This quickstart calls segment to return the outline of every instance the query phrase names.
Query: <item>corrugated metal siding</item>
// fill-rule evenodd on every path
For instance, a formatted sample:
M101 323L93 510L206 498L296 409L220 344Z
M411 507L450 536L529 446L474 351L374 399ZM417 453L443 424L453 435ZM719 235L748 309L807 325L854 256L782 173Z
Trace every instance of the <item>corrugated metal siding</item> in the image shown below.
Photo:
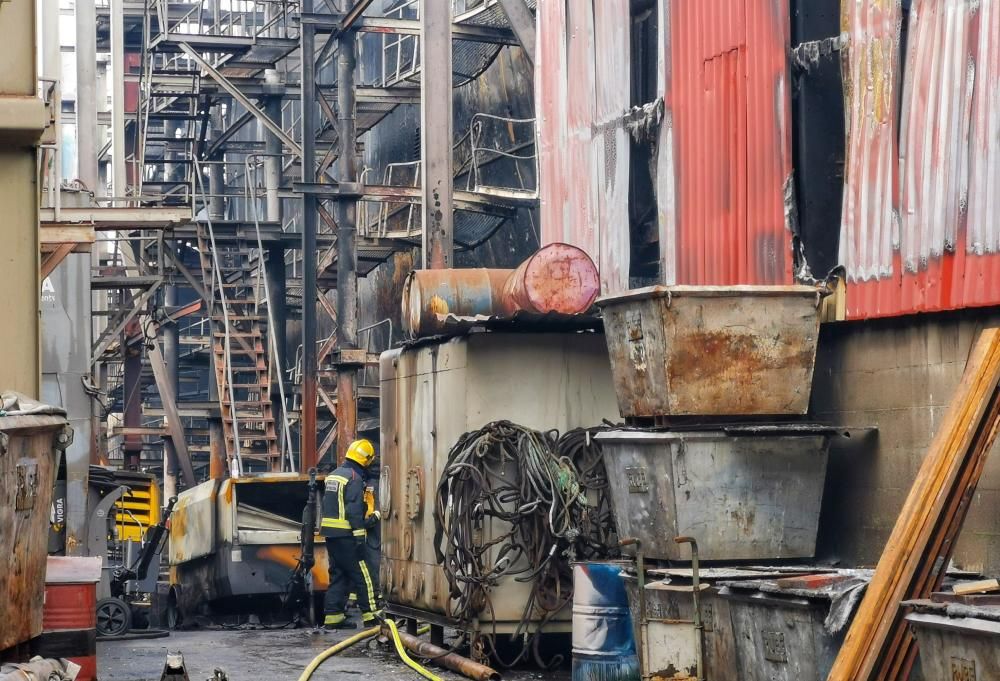
M539 40L535 68L539 149L541 245L562 241L583 248L600 268L603 294L628 289L630 247L628 210L629 140L621 121L630 104L630 17L628 0L575 0L571 2L539 2L537 16Z
M790 100L787 59L790 23L787 0L661 0L659 8L663 55L661 85L666 115L659 140L656 183L660 225L661 271L665 284L778 284L792 281L791 233L786 213L785 192L791 181Z
M911 7L902 80L897 68L879 69L876 62L894 64L900 40L888 44L888 33L896 34L902 13L897 0L844 0L844 18L851 40L847 53L849 129L848 166L841 237L841 260L848 272L847 312L850 319L1000 304L1000 57L1000 0L914 0ZM898 150L894 149L896 108L885 110L883 102L893 103L901 80Z

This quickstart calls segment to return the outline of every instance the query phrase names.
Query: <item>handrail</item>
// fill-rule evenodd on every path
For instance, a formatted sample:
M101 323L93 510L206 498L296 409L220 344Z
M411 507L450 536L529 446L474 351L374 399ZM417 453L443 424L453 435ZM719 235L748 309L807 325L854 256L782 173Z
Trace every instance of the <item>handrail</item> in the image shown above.
M282 424L285 437L284 443L290 472L296 472L295 458L290 455L290 445L291 441L290 428L287 416L287 403L276 336L276 325L273 315L273 307L271 295L266 276L263 276L264 292L267 301L268 333L269 343L273 357L274 367L277 378L281 403ZM256 154L245 158L246 172L244 176L244 184L248 201L252 211L258 250L258 272L264 273L266 267L262 256L263 248L257 202L252 196L249 178L252 171L256 183L257 164L251 165L251 159L258 158Z
M230 407L232 415L234 450L233 454L235 466L231 471L232 478L240 478L242 470L242 458L240 452L240 445L238 427L238 406L235 393L231 359L231 341L228 305L217 255L218 251L210 214L206 210L206 221L212 246L213 276L212 286L218 285L222 306L224 325L224 335L225 357L224 361L230 396ZM193 158L197 188L204 192L204 182L201 171L199 159Z

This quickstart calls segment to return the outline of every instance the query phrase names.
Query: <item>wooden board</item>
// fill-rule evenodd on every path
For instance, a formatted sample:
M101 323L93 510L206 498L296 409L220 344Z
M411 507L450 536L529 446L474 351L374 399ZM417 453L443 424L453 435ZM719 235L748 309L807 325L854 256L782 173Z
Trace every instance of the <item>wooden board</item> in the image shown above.
M905 502L868 588L829 676L828 681L861 681L906 678L915 655L912 636L902 619L901 601L928 597L939 585L987 455L1000 427L1000 329L987 329L982 332L970 355L964 375Z

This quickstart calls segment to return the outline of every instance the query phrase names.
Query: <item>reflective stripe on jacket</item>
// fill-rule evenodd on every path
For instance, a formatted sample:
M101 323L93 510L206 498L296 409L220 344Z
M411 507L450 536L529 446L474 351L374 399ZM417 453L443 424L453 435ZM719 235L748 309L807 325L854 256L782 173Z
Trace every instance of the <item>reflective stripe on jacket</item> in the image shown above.
M358 465L348 460L345 464L335 470L326 478L322 506L321 534L326 537L349 536L362 537L366 535L364 519L365 506L364 499L364 474Z

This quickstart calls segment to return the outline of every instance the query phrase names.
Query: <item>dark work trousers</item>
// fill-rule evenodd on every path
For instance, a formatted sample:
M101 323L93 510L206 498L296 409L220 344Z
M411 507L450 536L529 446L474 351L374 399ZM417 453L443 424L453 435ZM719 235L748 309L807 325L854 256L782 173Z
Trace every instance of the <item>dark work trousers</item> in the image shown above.
M345 619L345 611L349 593L357 594L357 602L362 614L362 622L369 623L375 619L376 611L377 576L371 574L365 556L366 550L365 546L356 542L355 537L327 537L325 541L328 555L330 584L325 597L325 624L338 624Z

